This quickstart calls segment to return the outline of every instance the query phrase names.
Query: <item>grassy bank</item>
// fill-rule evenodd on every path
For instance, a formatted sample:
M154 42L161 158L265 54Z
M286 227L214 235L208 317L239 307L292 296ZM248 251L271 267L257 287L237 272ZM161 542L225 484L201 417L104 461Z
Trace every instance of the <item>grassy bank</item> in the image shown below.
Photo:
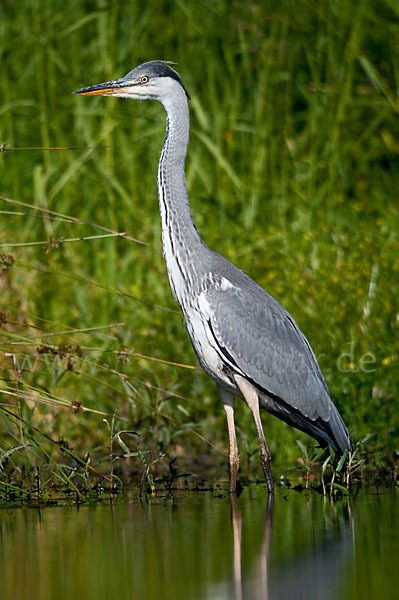
M79 478L92 466L107 475L142 471L148 460L161 458L153 472L169 472L168 462L178 455L177 464L202 471L206 462L222 466L228 435L215 385L198 369L179 312L170 292L162 254L156 186L156 167L165 128L163 109L154 103L136 103L107 98L76 98L70 92L83 86L121 76L140 62L157 58L175 61L191 97L191 137L187 167L187 182L195 219L204 240L257 280L290 311L313 346L335 402L356 441L371 433L366 449L367 461L387 467L397 464L399 445L398 295L399 15L395 1L247 3L209 2L79 2L70 6L58 1L14 2L9 0L0 7L1 70L0 87L0 142L8 147L112 146L99 149L0 152L1 347L2 387L0 414L1 480L26 487L44 472L43 480L78 476L70 470L80 464ZM313 447L312 441L265 415L265 430L277 470L295 465L299 453L296 438ZM242 405L237 416L244 473L257 469L255 426ZM101 476L91 471L93 483Z

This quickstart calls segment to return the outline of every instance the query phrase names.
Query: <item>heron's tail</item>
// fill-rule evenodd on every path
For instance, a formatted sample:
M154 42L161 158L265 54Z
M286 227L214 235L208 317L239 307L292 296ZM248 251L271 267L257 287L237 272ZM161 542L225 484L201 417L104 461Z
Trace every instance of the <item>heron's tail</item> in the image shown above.
M330 418L328 422L328 429L334 442L336 447L333 447L334 451L338 451L341 455L347 450L350 454L352 451L352 445L349 433L347 428L341 416L333 403L331 401L331 409Z
M323 446L330 445L334 452L342 455L346 451L352 453L352 445L348 430L341 416L332 401L329 407L331 407L329 420L326 421L320 417L317 420L313 421L300 415L301 424L297 427L314 437Z
M316 439L322 447L329 445L336 453L343 454L345 450L349 453L352 452L352 446L348 430L341 416L332 401L330 399L330 412L328 420L324 420L320 415L317 419L312 420L290 405L280 400L278 402L270 400L270 397L266 397L262 395L263 399L261 406L276 416L290 425L306 433Z

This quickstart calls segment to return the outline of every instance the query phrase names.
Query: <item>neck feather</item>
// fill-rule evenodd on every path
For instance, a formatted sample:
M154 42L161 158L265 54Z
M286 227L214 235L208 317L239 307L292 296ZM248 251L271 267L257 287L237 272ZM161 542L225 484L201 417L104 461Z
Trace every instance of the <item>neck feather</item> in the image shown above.
M158 190L162 227L163 249L168 271L169 278L173 293L180 303L183 304L184 288L187 281L197 277L198 273L193 270L193 259L204 246L197 231L191 214L186 186L184 169L189 135L189 113L187 100L183 89L180 93L176 93L173 99L164 103L164 107L167 114L167 124L165 137L158 168Z

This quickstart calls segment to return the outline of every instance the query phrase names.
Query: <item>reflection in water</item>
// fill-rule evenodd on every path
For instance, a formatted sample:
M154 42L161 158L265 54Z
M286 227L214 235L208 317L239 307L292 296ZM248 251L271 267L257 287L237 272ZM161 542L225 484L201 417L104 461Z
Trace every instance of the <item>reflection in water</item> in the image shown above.
M254 578L257 582L257 586L255 598L268 599L268 568L269 548L273 525L274 495L268 494L263 526L263 537L260 551L257 558L257 563L255 571L257 574ZM235 600L242 600L243 596L242 589L242 574L241 565L242 543L242 518L236 495L230 495L231 520L233 535L233 560L234 582Z
M237 498L236 494L230 494L231 523L233 535L233 564L234 582L235 600L242 600L242 583L241 560L242 532L242 518L241 513L238 507Z
M261 598L268 599L268 573L269 551L273 525L274 503L274 495L269 495L268 498L264 517L263 530L263 536L261 548L255 569L259 574L255 578L258 582L255 598Z
M349 527L342 532L342 537L339 541L330 540L317 547L313 553L289 561L275 570L270 582L270 593L272 598L278 598L302 600L321 599L325 600L338 598L340 588L353 552L351 533Z
M317 495L278 490L273 503L263 486L246 487L239 499L208 493L184 493L152 499L146 505L131 501L112 505L49 508L44 510L24 509L0 509L0 600L75 600L82 597L86 600L169 600L207 600L310 599L397 598L395 575L399 550L399 513L398 490L386 490L382 494L362 493L346 502L342 500L334 505Z
M337 598L342 584L342 576L346 573L353 549L353 522L351 522L349 501L342 505L344 519L339 519L333 504L328 503L328 508L332 510L332 516L324 514L325 520L322 537L315 538L310 548L302 554L288 557L274 565L269 582L269 556L274 514L274 495L267 498L263 521L263 533L261 545L250 577L244 576L248 582L245 587L245 598L256 600L272 598L278 598L302 600ZM243 582L241 561L242 551L242 517L236 496L230 496L231 519L233 539L234 600L243 599ZM326 499L322 500L326 509Z

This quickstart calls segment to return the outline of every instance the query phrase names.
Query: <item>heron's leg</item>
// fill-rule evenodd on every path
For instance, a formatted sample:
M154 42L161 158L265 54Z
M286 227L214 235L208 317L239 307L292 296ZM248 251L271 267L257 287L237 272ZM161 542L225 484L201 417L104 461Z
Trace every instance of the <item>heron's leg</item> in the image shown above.
M238 449L236 435L234 419L234 395L230 392L219 386L218 385L219 392L221 396L224 407L226 413L229 439L229 493L235 493L236 491L237 474L239 469L240 457Z
M243 377L239 375L234 375L234 379L253 415L260 443L260 460L265 476L269 493L273 492L274 488L270 463L271 459L270 451L265 438L261 421L259 407L259 398L258 393L255 387Z

